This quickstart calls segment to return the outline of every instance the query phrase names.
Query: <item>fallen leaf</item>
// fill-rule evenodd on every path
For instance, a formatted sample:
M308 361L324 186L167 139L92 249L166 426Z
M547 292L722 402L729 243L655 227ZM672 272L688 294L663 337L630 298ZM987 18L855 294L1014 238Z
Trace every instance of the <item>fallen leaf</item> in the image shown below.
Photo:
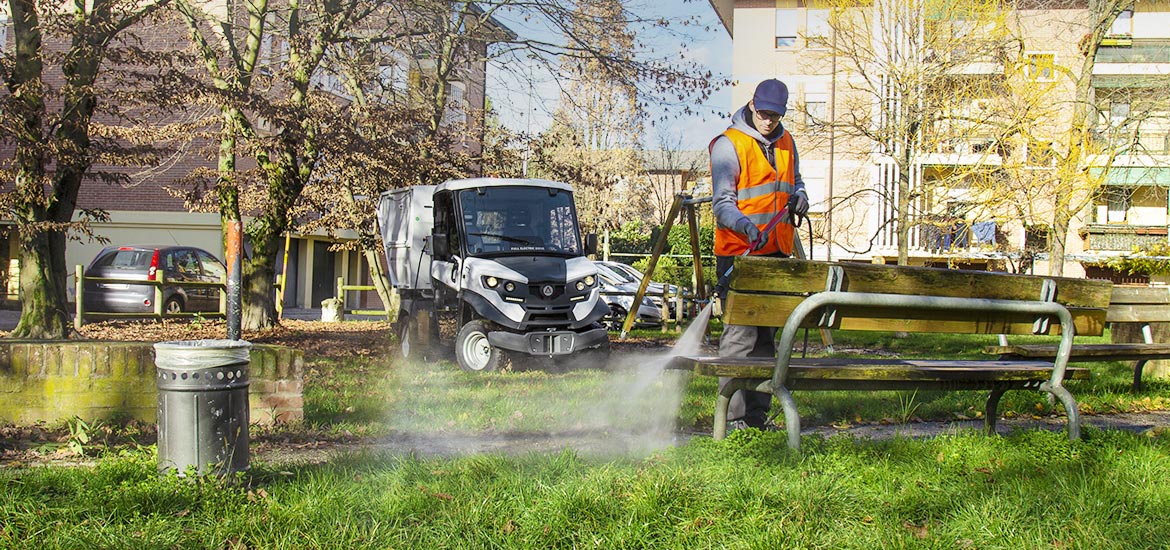
M902 526L906 529L916 538L920 539L926 539L928 535L928 526L925 524L921 526L916 525L908 521L904 521Z

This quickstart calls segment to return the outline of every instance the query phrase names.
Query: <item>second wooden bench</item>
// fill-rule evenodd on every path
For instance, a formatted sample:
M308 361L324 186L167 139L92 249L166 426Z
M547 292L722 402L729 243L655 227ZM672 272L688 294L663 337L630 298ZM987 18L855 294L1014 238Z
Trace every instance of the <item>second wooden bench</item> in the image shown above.
M1139 392L1142 388L1142 373L1147 362L1153 360L1170 359L1170 344L1154 342L1150 322L1170 322L1170 287L1137 287L1113 286L1106 318L1107 323L1139 323L1143 339L1143 343L1074 344L1070 351L1069 362L1135 361L1133 369L1133 389ZM999 346L990 346L984 349L985 353L1007 359L1050 359L1056 356L1057 346L1052 344L1010 345L1003 337Z

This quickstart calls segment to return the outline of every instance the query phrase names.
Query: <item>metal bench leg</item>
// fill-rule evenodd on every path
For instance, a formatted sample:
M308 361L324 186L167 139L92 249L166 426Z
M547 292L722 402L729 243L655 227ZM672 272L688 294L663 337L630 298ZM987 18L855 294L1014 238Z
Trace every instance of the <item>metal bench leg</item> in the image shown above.
M754 389L754 385L747 379L740 379L736 378L729 381L719 392L715 406L714 416L713 439L718 440L724 439L727 435L728 411L732 395L737 391L751 388Z
M721 440L725 438L727 434L727 414L731 396L720 393L717 398L714 414L713 437L716 440Z
M1070 440L1076 440L1080 438L1080 432L1079 411L1075 399L1069 391L1062 386L1053 386L1046 381L1041 387L1041 389L1050 393L1060 400L1065 409L1068 420L1068 428Z
M787 432L789 448L797 452L800 450L800 420L795 401L790 392L784 387L775 388L773 393L780 402L785 418L785 427Z
M1142 379L1143 368L1148 361L1148 359L1137 360L1134 367L1133 384L1133 391L1138 392L1142 391L1143 388Z
M1002 396L1006 390L998 389L991 391L986 402L985 413L985 427L988 435L996 435L996 425L998 417L998 404Z

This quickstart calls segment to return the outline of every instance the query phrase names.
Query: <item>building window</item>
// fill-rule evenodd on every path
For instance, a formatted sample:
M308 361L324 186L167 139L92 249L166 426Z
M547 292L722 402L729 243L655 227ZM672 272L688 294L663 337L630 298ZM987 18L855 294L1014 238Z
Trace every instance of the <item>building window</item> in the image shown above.
M824 125L828 122L829 114L827 93L815 93L805 92L806 124L811 127Z
M1028 143L1027 153L1026 166L1033 169L1042 168L1050 169L1055 168L1057 157L1051 142L1039 140L1035 140Z
M1107 211L1106 223L1124 223L1126 220L1126 215L1129 205L1130 200L1129 195L1125 190L1114 188L1109 188L1106 193Z
M1107 35L1109 37L1132 37L1132 21L1133 13L1132 9L1128 9L1121 12L1114 21Z
M776 12L775 48L780 48L795 47L798 35L798 9L777 9Z
M444 118L444 122L449 125L465 123L467 121L468 107L466 100L466 85L462 82L457 81L449 83L447 103Z
M380 68L380 82L383 89L399 94L407 94L410 90L410 75L411 71L409 59L402 53L389 49L383 49L384 63Z
M1053 53L1030 53L1026 55L1027 63L1027 75L1029 79L1036 81L1051 81L1055 80L1055 62Z
M829 15L831 11L823 9L809 9L807 12L806 36L811 45L824 46L830 34Z

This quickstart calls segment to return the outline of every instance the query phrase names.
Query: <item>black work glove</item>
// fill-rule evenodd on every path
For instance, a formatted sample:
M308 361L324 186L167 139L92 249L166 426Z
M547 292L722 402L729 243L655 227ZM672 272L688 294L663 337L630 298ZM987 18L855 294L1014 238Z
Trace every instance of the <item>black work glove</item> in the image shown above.
M758 227L754 225L749 225L746 229L745 234L748 239L749 246L752 251L758 250L762 248L766 241L766 235L762 234Z
M788 202L788 211L793 218L800 217L804 217L807 213L809 209L809 204L807 196L804 190L800 189L790 195Z

